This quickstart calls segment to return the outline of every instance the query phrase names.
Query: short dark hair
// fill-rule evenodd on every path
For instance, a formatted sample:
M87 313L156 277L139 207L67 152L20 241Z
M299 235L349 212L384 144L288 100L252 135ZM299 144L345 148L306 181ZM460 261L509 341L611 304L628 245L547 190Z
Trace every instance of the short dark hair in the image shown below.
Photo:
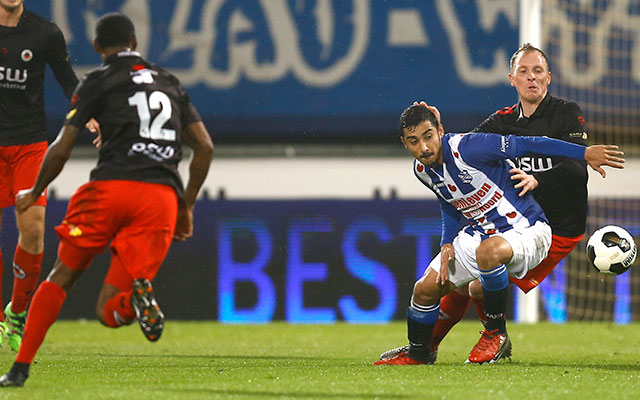
M95 39L98 45L103 48L110 47L116 47L127 46L132 43L132 39L135 34L135 28L131 20L125 15L118 13L108 13L101 17L98 21L95 29L96 35Z
M531 51L536 51L541 54L546 64L548 72L550 69L548 59L545 53L540 49L532 45L530 42L525 43L519 48L514 52L510 60L510 72L514 69L517 57L521 54Z
M405 128L411 130L420 124L425 121L429 121L434 127L438 127L439 123L434 113L426 107L419 105L412 105L404 110L400 118L400 129L401 137L404 133Z

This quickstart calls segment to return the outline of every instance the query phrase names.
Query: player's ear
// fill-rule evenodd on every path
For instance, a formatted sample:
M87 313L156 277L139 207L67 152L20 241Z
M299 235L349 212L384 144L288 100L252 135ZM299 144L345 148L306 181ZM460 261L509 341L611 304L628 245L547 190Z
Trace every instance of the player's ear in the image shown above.
M96 40L94 39L92 43L93 43L93 47L96 52L100 54L102 54L102 49Z
M400 140L405 148L407 148L407 145L405 140L403 136L400 136Z
M441 122L438 126L438 134L441 139L444 135L444 128Z
M135 34L133 34L130 41L130 46L131 50L136 50L137 46L137 38Z
M510 72L508 75L508 76L510 83L511 86L514 87L516 86L514 80L513 76Z

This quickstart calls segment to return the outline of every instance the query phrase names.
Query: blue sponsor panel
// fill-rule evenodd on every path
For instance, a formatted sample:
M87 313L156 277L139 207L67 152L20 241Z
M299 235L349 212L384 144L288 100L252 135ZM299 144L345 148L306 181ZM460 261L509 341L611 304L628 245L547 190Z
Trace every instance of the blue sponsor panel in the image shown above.
M332 323L338 321L354 323L379 323L406 318L406 310L416 278L422 275L429 262L439 252L440 230L439 207L437 201L382 200L256 201L200 200L195 215L195 235L185 243L174 243L154 285L163 308L169 319L216 320L227 323L266 323L277 320L299 323ZM568 262L563 262L540 286L543 309L549 321L558 322L581 318L575 307L590 307L589 292L570 287ZM95 318L95 302L109 263L108 251L99 255L68 297L60 318ZM611 281L611 301L605 306L616 323L626 323L639 319L631 298L637 270L633 269ZM63 219L68 201L49 200L42 278L46 277L55 259L58 240L52 228ZM11 260L17 237L13 212L4 212L2 242L4 268L3 294L5 303L9 300L12 284ZM634 220L621 224L637 237L640 221ZM572 271L584 277L592 268L578 262ZM580 245L569 258L579 260L585 246ZM508 315L513 316L514 308L509 306Z
M90 1L53 0L27 4L30 9L55 21L65 34L74 67L82 74L102 62L92 49L91 40L97 18L107 12L120 11L129 15L136 23L139 49L146 58L167 68L181 79L214 135L221 140L297 140L363 139L392 140L387 135L395 130L399 113L415 100L425 99L440 106L449 129L459 131L469 130L496 109L513 104L517 99L507 80L509 55L517 48L517 2L494 2L463 0L436 1L313 0L305 1L216 0L170 1L138 0ZM67 103L50 78L47 82L47 111L53 125L63 119Z

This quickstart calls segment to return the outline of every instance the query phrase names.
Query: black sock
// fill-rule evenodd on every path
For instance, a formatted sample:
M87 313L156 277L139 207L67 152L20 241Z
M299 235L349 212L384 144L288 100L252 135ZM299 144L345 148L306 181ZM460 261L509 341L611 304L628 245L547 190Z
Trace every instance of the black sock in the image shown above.
M410 344L407 354L411 358L418 361L426 361L430 354L430 344L434 326L438 319L439 315L439 302L435 304L426 306L418 304L412 299L410 307L407 310L407 319L408 337Z
M486 330L490 332L498 328L498 333L502 334L506 333L506 323L504 315L506 309L507 297L507 288L496 291L488 291L483 288L485 314L487 317Z

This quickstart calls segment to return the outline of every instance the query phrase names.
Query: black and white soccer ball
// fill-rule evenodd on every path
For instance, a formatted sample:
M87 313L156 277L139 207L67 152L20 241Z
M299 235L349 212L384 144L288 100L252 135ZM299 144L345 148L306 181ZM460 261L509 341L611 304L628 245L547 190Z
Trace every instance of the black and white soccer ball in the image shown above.
M587 257L591 264L601 273L611 275L618 275L628 270L633 264L636 258L637 252L637 246L632 236L624 229L618 226L610 225L596 230L589 239L587 245Z

